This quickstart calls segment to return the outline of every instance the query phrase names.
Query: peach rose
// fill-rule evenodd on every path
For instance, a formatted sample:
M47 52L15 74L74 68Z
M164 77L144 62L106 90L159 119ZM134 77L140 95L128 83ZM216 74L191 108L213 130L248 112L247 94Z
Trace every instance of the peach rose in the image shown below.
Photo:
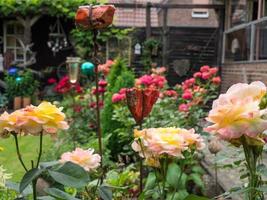
M266 86L261 82L255 82L248 84L240 83L236 84L229 88L225 94L221 94L218 99L213 102L212 110L208 114L207 121L212 123L212 125L207 127L205 130L210 133L217 133L222 138L226 140L239 139L243 134L252 138L257 138L263 131L267 129L267 121L262 118L264 111L260 111L259 105L262 98L266 92Z
M67 161L72 162L82 167L87 171L90 171L97 168L100 164L101 158L98 154L94 154L94 150L92 149L84 150L80 148L76 148L75 150L71 152L67 152L63 154L62 155L60 161L62 163L69 162Z
M174 157L183 158L183 151L189 151L194 148L201 150L204 146L203 140L200 135L194 133L193 129L189 130L178 128L149 128L151 129L146 129L139 131L135 130L134 137L135 135L135 140L132 146L133 150L139 153L139 155L147 160L152 158L155 160L163 155L168 155Z

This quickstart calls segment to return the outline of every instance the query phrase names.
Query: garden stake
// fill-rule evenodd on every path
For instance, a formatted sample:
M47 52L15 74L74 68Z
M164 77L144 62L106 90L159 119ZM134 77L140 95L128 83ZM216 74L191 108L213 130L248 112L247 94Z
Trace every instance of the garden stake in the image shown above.
M140 158L140 170L139 168L140 172L140 181L139 186L140 194L142 194L143 190L143 161L141 157ZM143 124L142 120L139 125L139 129L142 130L142 122Z
M95 69L95 76L96 94L96 108L97 126L97 132L99 148L99 154L101 158L100 167L103 173L101 177L101 184L103 181L104 172L103 169L103 157L102 140L102 134L100 118L100 113L99 96L99 81L98 66L100 63L98 59L97 58L98 47L97 40L98 31L95 28L93 31L93 40L94 48L93 59L96 66Z

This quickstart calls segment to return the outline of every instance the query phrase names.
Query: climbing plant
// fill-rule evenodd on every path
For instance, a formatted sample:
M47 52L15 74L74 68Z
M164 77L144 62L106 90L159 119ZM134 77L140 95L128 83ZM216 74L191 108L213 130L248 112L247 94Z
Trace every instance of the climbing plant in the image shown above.
M69 18L73 18L77 9L80 5L97 4L107 2L104 0L63 0L65 1L59 0L0 0L0 16L24 16L46 14L52 16L56 16L61 17L63 16Z

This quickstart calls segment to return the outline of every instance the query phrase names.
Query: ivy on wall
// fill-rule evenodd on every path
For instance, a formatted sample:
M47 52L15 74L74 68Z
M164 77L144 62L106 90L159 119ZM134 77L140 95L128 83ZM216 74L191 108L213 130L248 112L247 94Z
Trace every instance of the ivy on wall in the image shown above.
M17 16L24 16L46 14L52 16L65 17L69 18L73 18L77 9L80 5L105 3L107 1L105 0L0 0L0 16L4 17Z

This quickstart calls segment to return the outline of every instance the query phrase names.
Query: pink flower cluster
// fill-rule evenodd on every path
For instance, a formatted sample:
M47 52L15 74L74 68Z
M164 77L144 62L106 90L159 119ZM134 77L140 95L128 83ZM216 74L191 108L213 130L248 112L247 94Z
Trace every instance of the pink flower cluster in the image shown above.
M186 80L180 85L176 86L182 90L182 94L181 95L184 102L179 105L178 110L182 112L188 112L191 106L197 105L203 101L203 97L206 93L208 95L207 93L211 83L216 86L220 85L221 80L219 76L217 76L218 70L216 67L202 66L199 72L194 73L193 77Z
M105 64L99 65L98 66L98 71L101 72L106 76L109 74L111 68L114 63L115 62L111 60L107 60Z
M165 77L160 75L154 74L150 74L152 75L145 75L137 79L136 78L136 83L135 83L137 87L140 86L149 87L153 87L159 89L163 88L167 81Z
M216 76L218 72L218 68L216 67L210 68L212 67L207 66L203 66L200 68L200 72L196 72L193 76L195 77L193 78L200 78L204 80L212 79L212 82L215 84L220 84L221 82L221 80L219 76Z
M151 69L152 73L152 74L161 75L162 75L168 70L164 67L159 67L157 68L153 68Z
M126 91L127 89L126 88L122 88L118 93L113 94L112 98L112 102L115 103L121 102L122 101L126 99Z

